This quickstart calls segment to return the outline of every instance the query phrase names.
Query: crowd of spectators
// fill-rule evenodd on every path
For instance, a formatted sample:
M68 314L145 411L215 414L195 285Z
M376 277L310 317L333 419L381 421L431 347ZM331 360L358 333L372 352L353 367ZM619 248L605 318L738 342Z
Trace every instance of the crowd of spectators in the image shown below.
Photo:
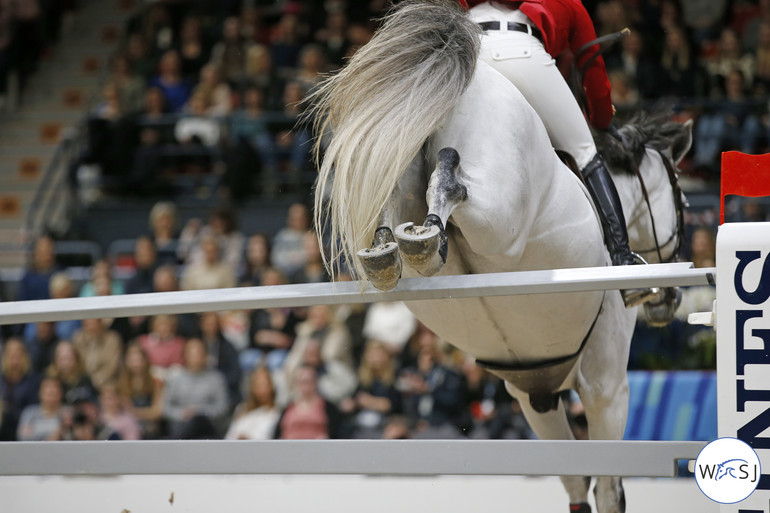
M610 33L625 27L631 27L631 34L607 53L605 60L610 78L613 102L621 115L631 114L639 109L673 108L681 120L694 119L694 145L690 155L683 163L684 171L697 179L713 183L719 179L719 156L721 151L738 150L748 153L763 152L768 149L770 128L767 97L770 80L770 3L765 0L717 0L706 2L695 0L670 0L648 1L607 0L593 3L593 17L599 35Z
M105 189L125 193L174 192L171 177L187 176L196 185L207 184L236 199L305 187L312 183L309 119L303 122L303 100L325 74L343 66L346 58L373 36L378 17L386 12L387 1L356 2L340 0L322 2L291 0L281 2L231 1L214 8L204 2L155 2L142 7L127 23L122 45L113 56L101 103L91 112L89 146L78 165L96 165L101 170ZM711 184L719 179L719 152L733 148L752 154L769 148L770 119L766 97L770 80L770 2L763 0L605 0L586 3L600 36L630 26L631 34L606 52L605 59L612 86L612 97L620 121L641 109L671 109L681 120L694 119L695 144L682 168L694 178Z
M0 377L3 407L0 440L171 439L228 438L232 439L433 437L524 438L532 436L516 402L508 395L502 382L450 347L415 319L403 302L217 312L108 319L33 323L14 326L3 335ZM127 294L329 281L306 205L296 202L287 210L286 225L273 236L241 233L229 208L216 208L205 221L193 219L178 230L174 203L160 202L150 212L152 232L135 240L134 253L116 262L100 261L91 267L88 278L76 283L58 262L50 237L37 238L15 299L22 300ZM117 280L117 266L128 279Z
M385 13L386 1L356 2L331 1L239 2L206 3L208 2L153 2L142 6L126 23L123 41L112 57L101 99L89 114L87 149L73 168L72 179L77 184L77 167L96 166L102 177L103 192L140 195L193 193L204 187L236 200L283 191L307 191L315 178L311 160L311 132L303 101L324 74L339 68L347 57L372 36L377 18Z

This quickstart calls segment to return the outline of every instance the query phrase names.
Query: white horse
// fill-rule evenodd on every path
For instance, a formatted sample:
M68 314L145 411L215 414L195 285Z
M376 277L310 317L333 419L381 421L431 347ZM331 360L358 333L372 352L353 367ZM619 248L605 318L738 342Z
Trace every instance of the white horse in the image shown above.
M452 1L403 1L387 18L370 43L361 48L340 73L326 81L313 98L319 134L334 134L325 141L316 195L316 223L328 226L334 245L330 257L333 262L343 259L380 289L392 288L401 276L503 272L610 265L597 215L582 182L559 160L536 113L509 81L477 58L480 31ZM408 304L417 317L441 337L476 358L477 362L504 379L510 393L518 399L533 430L542 439L570 439L574 436L557 392L573 388L584 404L591 439L622 439L629 402L626 369L636 309L626 309L618 291L540 295L419 301ZM677 236L674 210L659 208L674 197L661 160L672 155L636 148L640 172L646 177L664 259L673 254ZM617 177L634 246L650 244L638 185L630 178ZM598 477L594 492L600 513L624 511L623 487L618 477ZM581 512L590 511L587 501L590 478L563 477L570 502ZM628 140L643 142L635 128L623 127Z

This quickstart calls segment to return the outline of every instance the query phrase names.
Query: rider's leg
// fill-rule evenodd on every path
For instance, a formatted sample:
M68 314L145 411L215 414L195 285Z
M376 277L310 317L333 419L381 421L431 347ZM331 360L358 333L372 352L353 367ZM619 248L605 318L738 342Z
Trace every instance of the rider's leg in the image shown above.
M632 265L639 262L630 250L626 225L621 203L614 183L601 157L597 153L592 160L581 171L587 186L599 213L605 233L605 241L611 256L613 265Z
M638 263L643 261L635 259L629 248L627 231L621 204L612 178L598 154L592 135L582 111L552 58L537 39L525 33L489 30L482 39L480 58L489 64L511 81L521 92L542 120L554 147L568 152L575 158L598 210L606 235L606 242L614 265ZM648 300L653 294L652 290L623 291L624 301L628 307ZM475 21L504 21L486 17L497 16L523 16L519 11L500 11L506 14L496 14L474 8L469 12Z

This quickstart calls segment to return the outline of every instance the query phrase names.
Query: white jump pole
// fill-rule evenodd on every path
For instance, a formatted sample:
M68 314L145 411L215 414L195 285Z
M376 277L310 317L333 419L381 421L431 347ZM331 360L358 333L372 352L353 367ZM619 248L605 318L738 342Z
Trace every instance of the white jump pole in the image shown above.
M346 282L236 288L49 300L0 303L0 324L165 314L193 313L210 311L296 307L324 304L348 304L384 301L406 301L566 292L574 292L666 286L685 286L713 284L715 268L695 269L690 262L639 266L603 267L483 274L404 279L392 291L382 292L370 287L363 290L358 282Z

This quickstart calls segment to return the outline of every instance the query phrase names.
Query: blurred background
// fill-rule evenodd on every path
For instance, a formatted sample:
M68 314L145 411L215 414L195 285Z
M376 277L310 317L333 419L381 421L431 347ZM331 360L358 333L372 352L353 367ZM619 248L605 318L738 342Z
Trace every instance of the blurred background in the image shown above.
M388 4L379 0L0 0L0 295L3 301L328 281L309 218L315 169L310 154L311 130L301 100L372 36ZM0 440L66 439L342 437L377 438L526 438L532 436L517 404L506 395L501 383L419 324L401 303L70 322L5 327L2 332ZM630 26L632 34L605 54L619 121L641 110L669 110L678 121L694 121L694 145L680 165L682 186L689 200L684 259L703 267L714 266L721 151L765 153L770 145L770 0L586 0L599 36ZM713 286L687 289L676 321L666 328L652 328L639 319L630 357L631 405L627 439L709 439L716 438L715 339L712 329L686 325L687 313L711 309ZM728 221L766 221L766 201L729 199ZM292 408L303 401L324 404L311 431L292 423ZM577 437L585 437L585 423L578 398L565 394Z

